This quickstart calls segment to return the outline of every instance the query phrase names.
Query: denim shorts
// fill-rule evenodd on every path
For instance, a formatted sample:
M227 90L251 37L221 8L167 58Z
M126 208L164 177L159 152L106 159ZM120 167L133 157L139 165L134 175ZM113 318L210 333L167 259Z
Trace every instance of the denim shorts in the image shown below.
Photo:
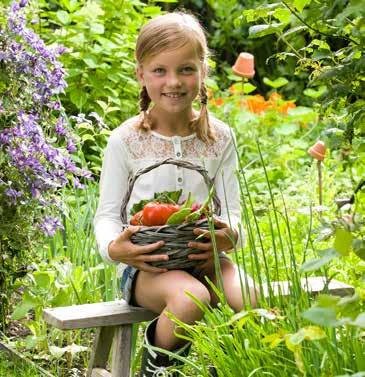
M133 296L134 291L134 287L137 275L139 271L139 270L134 267L130 266L127 266L123 272L121 279L120 287L122 292L122 296L125 301L129 304L133 306L138 306L132 296Z
M131 306L139 306L135 301L134 296L134 291L136 279L138 274L139 270L134 267L128 265L124 270L121 278L120 287L122 294L123 299ZM183 270L187 272L193 276L200 280L201 278L200 273L196 271L194 267ZM225 252L219 252L219 258L225 258L229 259Z

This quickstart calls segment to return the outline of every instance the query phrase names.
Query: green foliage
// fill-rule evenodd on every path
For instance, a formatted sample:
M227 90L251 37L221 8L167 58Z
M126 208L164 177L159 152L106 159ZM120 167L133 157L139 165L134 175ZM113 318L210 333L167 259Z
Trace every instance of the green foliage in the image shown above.
M354 147L354 152L359 151L359 146L353 143L354 138L361 138L365 133L364 65L364 9L362 1L355 0L344 2L323 1L319 3L311 0L293 0L264 5L242 12L247 22L257 23L249 29L249 38L259 38L265 35L275 35L278 41L279 52L272 55L281 65L289 66L292 58L296 59L296 75L304 74L309 78L304 95L312 98L321 103L321 113L329 128L336 128L343 131L342 140ZM332 113L337 111L337 116Z
M71 155L76 149L73 141L74 135L66 125L58 95L66 86L62 66L58 60L61 50L48 48L42 39L28 27L24 16L26 3L14 2L13 6L5 9L6 20L1 17L0 42L1 55L0 62L0 244L0 328L5 327L8 307L15 280L25 274L36 247L44 237L53 235L57 227L61 225L59 219L53 216L60 213L59 190L70 183L79 183L78 176L86 177L88 173L77 167Z
M160 12L158 7L148 6L137 0L129 1L113 0L83 2L79 1L64 1L60 0L55 2L43 1L38 1L36 11L39 18L39 24L34 27L50 42L64 45L67 49L62 61L68 73L68 88L63 102L69 114L97 112L111 128L118 126L122 121L137 112L137 102L139 88L134 73L135 68L134 49L137 34L141 25L145 23L150 16L156 15Z
M23 362L10 359L8 354L0 352L0 375L10 377L41 377L42 375L36 368Z

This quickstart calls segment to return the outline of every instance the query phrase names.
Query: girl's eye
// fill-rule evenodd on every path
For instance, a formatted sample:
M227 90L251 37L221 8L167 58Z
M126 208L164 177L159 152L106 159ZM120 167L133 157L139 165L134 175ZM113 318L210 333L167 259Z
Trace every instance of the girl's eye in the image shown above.
M155 73L160 74L164 73L164 69L162 68L157 68L152 71Z
M194 71L195 70L191 67L187 66L188 67L183 67L182 70L183 73L190 73Z

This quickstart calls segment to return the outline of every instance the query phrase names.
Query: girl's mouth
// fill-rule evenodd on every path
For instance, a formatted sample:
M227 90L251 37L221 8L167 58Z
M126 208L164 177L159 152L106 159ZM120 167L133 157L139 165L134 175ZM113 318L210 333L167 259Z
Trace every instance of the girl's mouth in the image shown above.
M172 99L179 98L185 95L185 93L163 93L162 95L167 97L170 98L174 98Z

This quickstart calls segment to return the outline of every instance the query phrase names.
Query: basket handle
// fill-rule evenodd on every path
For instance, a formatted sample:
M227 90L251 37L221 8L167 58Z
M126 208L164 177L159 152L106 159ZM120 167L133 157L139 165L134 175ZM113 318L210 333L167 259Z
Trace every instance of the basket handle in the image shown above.
M121 205L120 216L123 224L127 224L127 214L126 209L136 180L142 175L164 164L169 164L174 165L188 169L196 171L201 174L209 190L214 185L214 181L208 175L208 171L201 166L196 165L187 161L182 160L178 160L171 158L166 159L158 162L143 169L138 170L135 175L130 177L128 181L128 189L125 195ZM219 216L221 213L221 203L215 191L212 198L214 206L214 212Z

